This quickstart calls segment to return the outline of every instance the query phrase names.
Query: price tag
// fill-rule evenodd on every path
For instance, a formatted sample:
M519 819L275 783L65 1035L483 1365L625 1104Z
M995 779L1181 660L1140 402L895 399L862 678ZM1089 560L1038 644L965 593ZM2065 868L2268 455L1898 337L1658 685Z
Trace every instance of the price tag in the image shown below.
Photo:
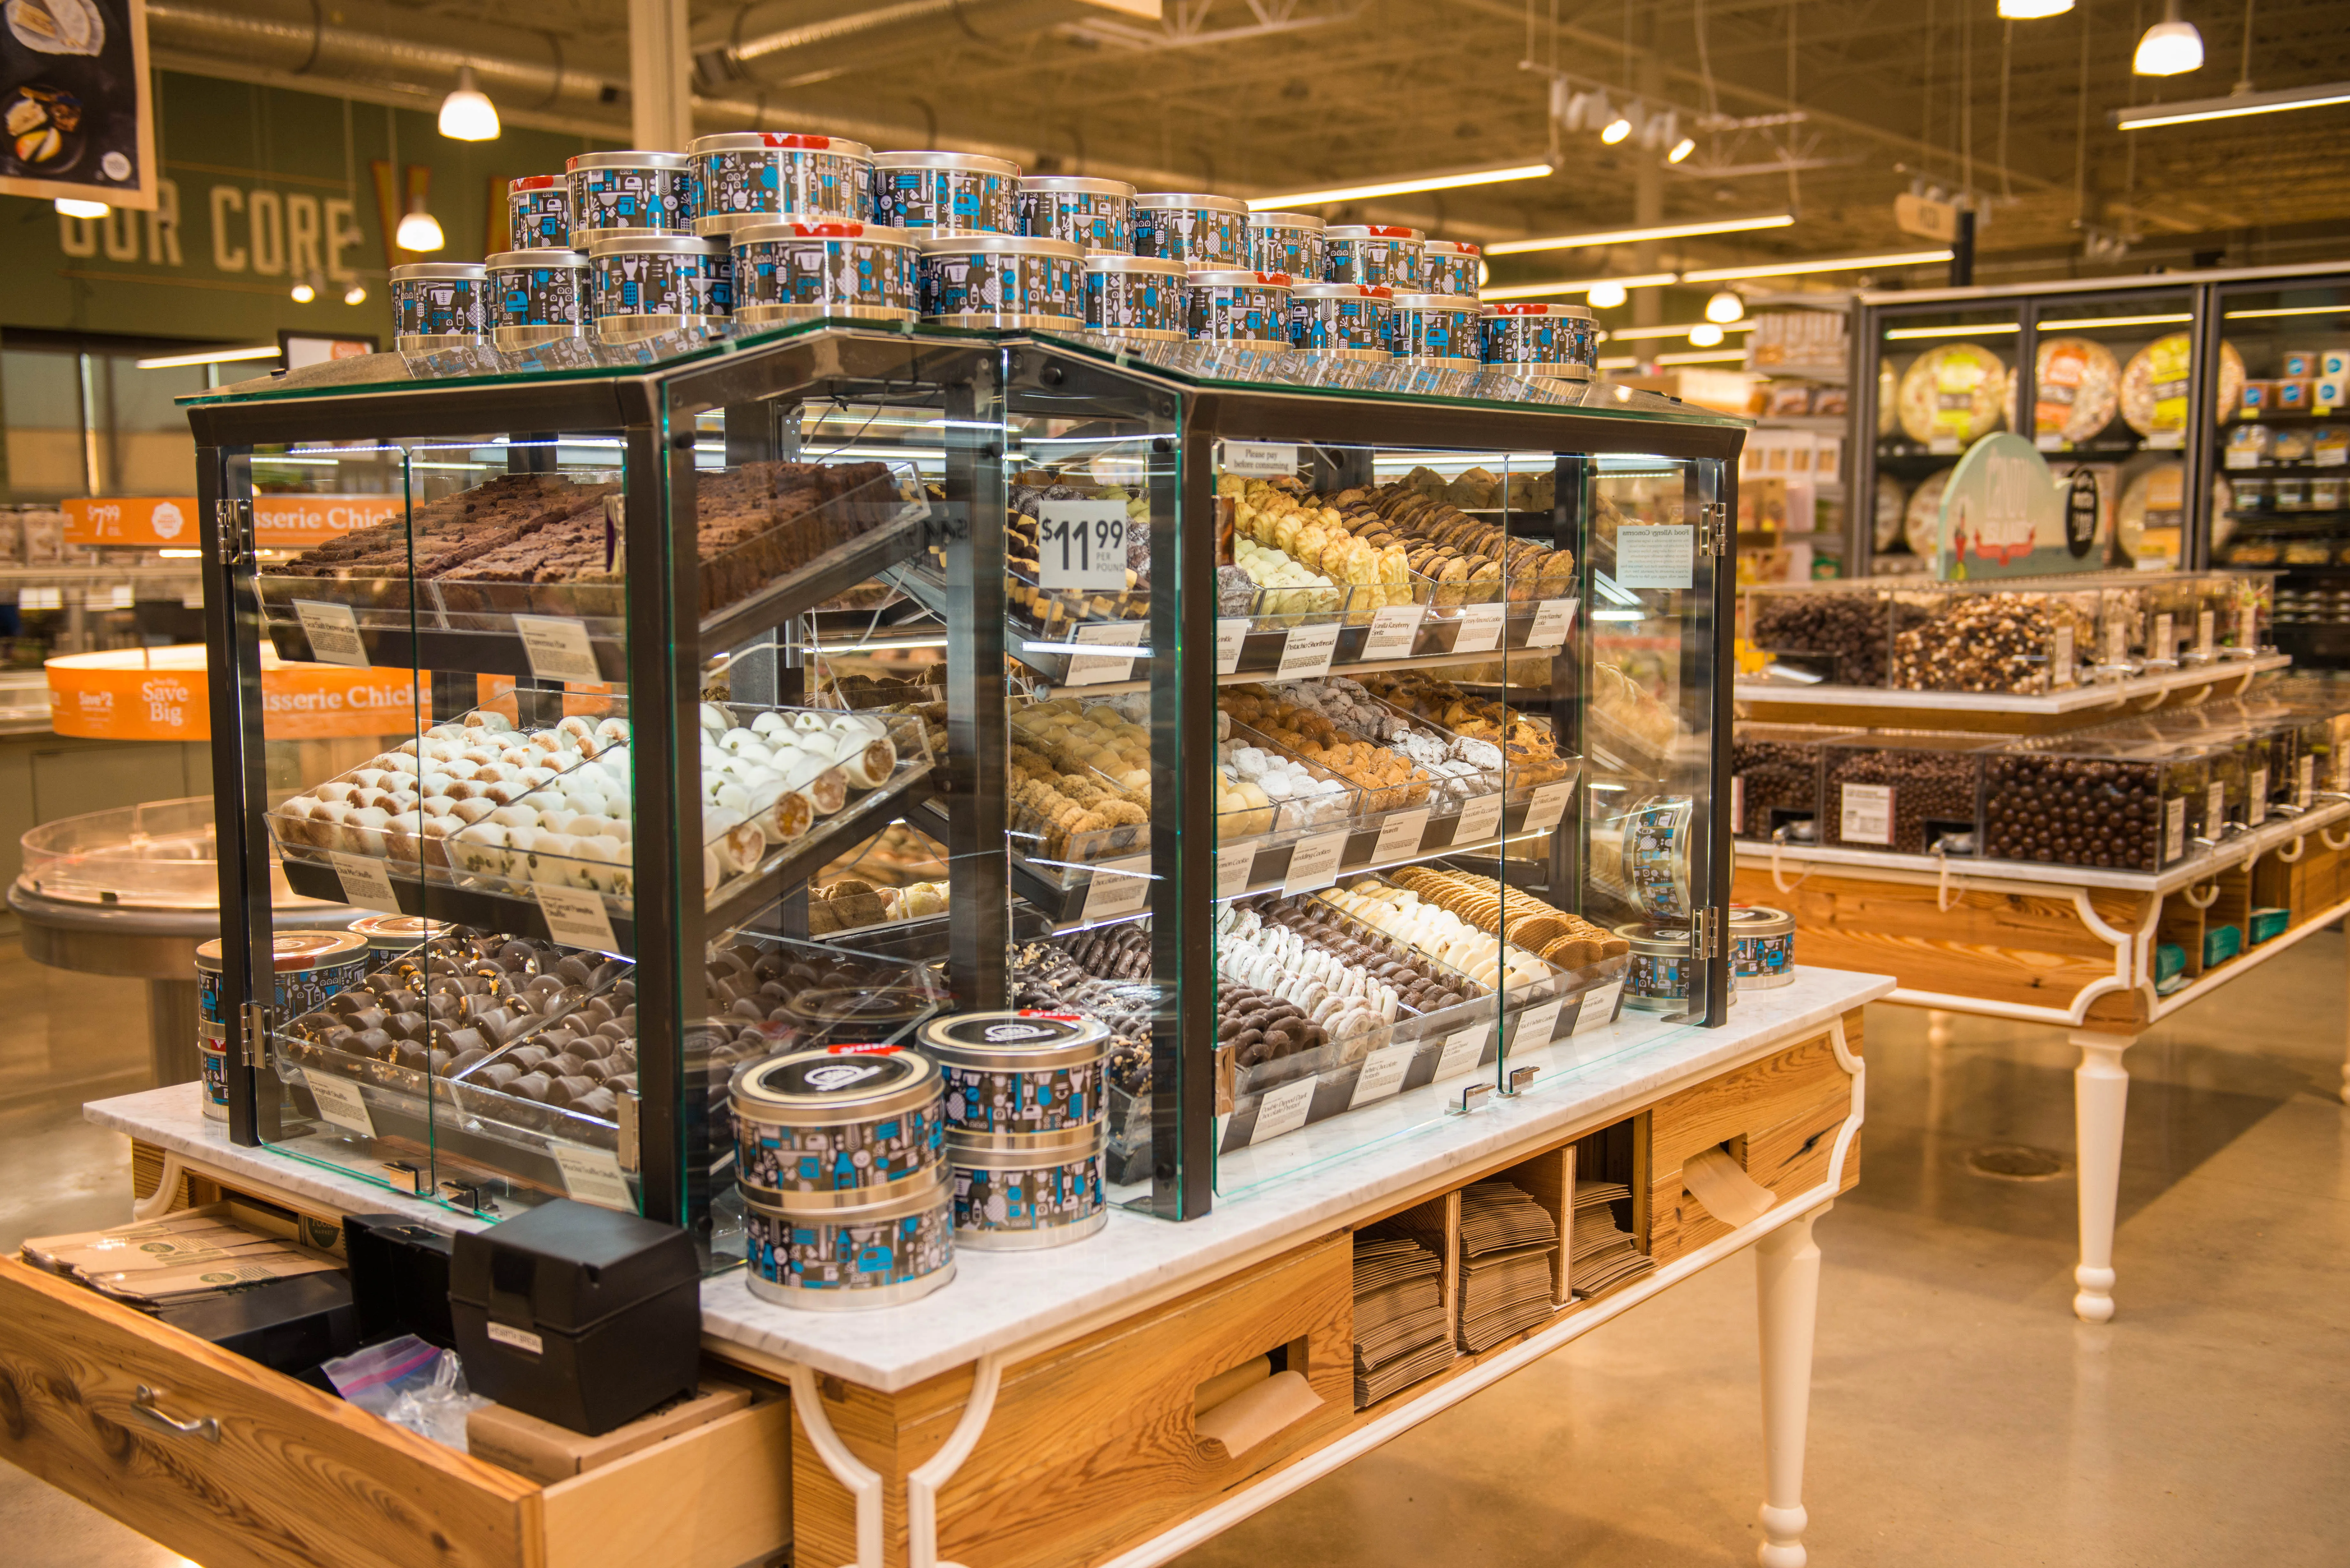
M1216 860L1217 898L1234 898L1247 890L1257 847L1253 839L1219 846Z
M1733 836L1744 836L1742 775L1733 774L1731 784L1731 825Z
M1073 687L1125 680L1131 675L1134 659L1130 656L1083 654L1071 656L1063 684ZM1092 623L1076 628L1072 640L1080 645L1132 648L1141 646L1146 622L1122 622L1118 623Z
M1383 824L1373 851L1373 862L1381 864L1415 856L1419 851L1430 812L1425 807L1392 814Z
M1455 829L1452 844L1457 847L1479 843L1492 836L1499 827L1503 814L1503 797L1497 794L1472 798L1463 803Z
M1616 582L1624 588L1687 590L1693 587L1695 529L1688 524L1625 524L1617 528Z
M2253 450L2231 448L2224 454L2223 466L2228 469L2256 469L2260 464L2260 454Z
M2209 659L2214 656L2216 638L2216 613L2209 608L2199 612L2197 630L2197 651L2202 659Z
M2156 615L2154 637L2148 649L2148 657L2167 660L2175 660L2178 651L2175 643L2175 624L2173 615L2168 611Z
M324 1071L296 1069L302 1072L316 1105L320 1120L372 1138L376 1130L358 1084Z
M1585 997L1569 1038L1582 1035L1606 1026L1614 1021L1624 983L1619 980L1596 989Z
M1299 840L1293 848L1290 864L1282 888L1285 897L1312 891L1335 884L1348 835L1344 829Z
M401 910L383 862L342 852L330 852L330 859L341 885L345 903L399 914Z
M2040 432L2035 435L2034 441L2036 449L2042 452L2062 452L2069 450L2071 443L2066 438L2056 432Z
M1549 1044L1555 1030L1557 1019L1563 1008L1564 999L1554 999L1525 1011L1521 1016L1513 1041L1513 1050L1534 1050Z
M2176 450L2183 447L2185 436L2184 430L2159 430L2149 432L2146 441L2147 448L2156 450Z
M1276 674L1278 680L1311 679L1328 674L1340 628L1336 623L1297 627L1287 633Z
M2249 603L2239 607L2238 646L2249 652L2257 652L2259 645L2257 607Z
M2117 614L2107 623L2106 663L2117 667L2126 665L2127 659L2127 622Z
M1493 1026L1490 1021L1455 1033L1446 1038L1431 1081L1440 1081L1459 1075L1474 1068L1482 1056Z
M614 1153L601 1149L555 1144L552 1148L568 1197L575 1200L633 1213L638 1209Z
M1245 618L1220 618L1217 623L1218 631L1216 669L1220 675L1236 673L1251 622Z
M1291 1133L1305 1125L1317 1080L1310 1076L1266 1092L1260 1099L1256 1121L1249 1140L1252 1146Z
M1294 477L1298 466L1297 447L1294 444L1237 441L1228 439L1220 442L1219 467L1223 473L1244 477L1282 478Z
M2164 863L2168 864L2183 858L2185 850L2185 826L2188 801L2183 795L2166 802L2166 825Z
M2297 760L2297 777L2295 790L2295 805L2302 809L2306 810L2313 803L2314 789L2314 755L2304 754Z
M2327 446L2314 447L2312 457L2313 466L2322 467L2350 466L2350 446Z
M2061 688L2074 685L2076 646L2075 629L2070 625L2061 625L2055 630L2051 675L2052 686Z
M1416 1052L1416 1045L1408 1043L1372 1052L1364 1058L1357 1081L1347 1108L1354 1110L1394 1096L1399 1089L1406 1072Z
M1929 452L1934 455L1955 455L1960 452L1960 443L1955 436L1938 435L1931 438L1929 442Z
M534 889L551 939L560 945L617 954L619 948L600 895L586 889L560 888L539 884Z
M1458 654L1487 653L1499 647L1506 609L1504 605L1493 603L1461 606L1457 624L1457 631L1451 652Z
M2207 807L2203 836L2215 840L2226 823L2225 786L2223 782L2214 782L2209 785L2207 795Z
M1364 661L1385 660L1408 657L1411 654L1418 632L1425 615L1424 607L1415 604L1385 607L1375 612L1360 656Z
M1528 832L1544 831L1556 825L1563 817L1574 786L1573 780L1563 780L1539 786L1530 795L1523 829Z
M600 681L602 678L583 621L568 618L518 615L513 618L534 676L536 680L589 683Z
M1094 867L1080 918L1088 921L1136 913L1147 906L1153 881L1150 872L1150 857L1146 854L1101 863Z
M1045 589L1124 589L1127 584L1128 516L1124 500L1068 499L1042 501L1038 506L1039 587Z
M1564 646L1569 634L1579 602L1575 597L1543 600L1538 607L1527 637L1526 647L1530 649L1559 648Z
M1841 786L1839 838L1846 842L1890 846L1893 841L1893 786L1846 784Z
M2247 802L2247 826L2257 826L2263 823L2267 815L2270 775L2270 769L2264 765L2251 770Z
M63 590L59 587L34 587L18 590L17 607L25 611L55 611L63 609Z
M349 606L315 601L296 600L294 607L309 641L315 661L354 667L367 667L371 662L361 640L354 614Z

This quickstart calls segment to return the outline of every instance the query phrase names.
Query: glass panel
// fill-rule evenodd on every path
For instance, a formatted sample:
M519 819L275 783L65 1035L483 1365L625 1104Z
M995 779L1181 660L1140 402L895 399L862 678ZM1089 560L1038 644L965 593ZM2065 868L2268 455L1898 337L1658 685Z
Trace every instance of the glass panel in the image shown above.
M1950 472L1972 441L1994 431L2015 428L2016 382L2013 371L2021 325L2020 306L2011 303L1887 309L1879 314L1876 385L1854 389L1873 417L1875 495L1851 499L1874 516L1872 572L1886 574L1931 572L1940 499Z

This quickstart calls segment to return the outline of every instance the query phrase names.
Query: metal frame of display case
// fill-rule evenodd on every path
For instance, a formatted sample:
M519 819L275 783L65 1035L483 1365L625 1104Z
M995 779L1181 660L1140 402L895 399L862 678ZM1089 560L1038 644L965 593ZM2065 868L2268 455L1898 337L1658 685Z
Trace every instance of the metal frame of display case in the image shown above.
M2013 306L2019 318L2011 358L2016 372L2006 429L2021 430L2017 410L2035 406L2037 332L2045 306L2125 301L2151 294L2186 292L2189 318L2178 326L2191 335L2195 349L2190 364L2188 422L2178 454L2185 463L2185 511L2178 570L2201 570L2209 567L2212 530L2210 495L2219 463L2220 430L2225 411L2217 408L2217 348L2222 335L2220 292L2230 285L2350 284L2350 264L2216 270L2074 280L2046 284L1862 293L1856 296L1849 403L1852 419L1847 474L1846 560L1857 565L1853 576L1867 576L1873 567L1879 382L1883 329L1911 317L1943 314L1953 309ZM2092 452L2082 456L2123 456Z
M832 593L938 543L945 553L949 742L933 787L950 835L950 984L960 1007L1002 1006L1012 920L1003 779L1006 739L1003 430L1015 414L1073 418L1107 405L1131 418L1139 390L1175 434L1156 438L1150 472L1153 579L1174 586L1149 597L1153 779L1150 864L1178 918L1153 921L1154 976L1174 992L1153 1028L1151 1210L1174 1220L1207 1213L1215 1179L1213 856L1215 827L1211 794L1183 763L1184 737L1215 733L1217 624L1215 552L1214 508L1218 438L1338 445L1557 452L1560 485L1548 531L1580 538L1590 454L1627 453L1691 461L1685 507L1703 553L1725 567L1743 422L1695 413L1413 400L1192 382L1072 346L1021 336L824 327L660 365L576 377L474 384L419 382L191 404L198 450L225 950L244 956L223 973L232 1137L254 1145L273 1132L255 1090L267 1023L254 1008L255 977L270 973L266 808L260 746L259 647L269 635L257 612L249 462L255 446L307 441L518 440L522 431L616 435L623 441L628 684L669 700L634 705L640 1081L638 1159L647 1215L708 1230L707 1177L690 1161L705 1096L685 1080L690 987L697 985L706 919L701 903L699 759L682 714L709 653L738 648ZM701 617L694 517L696 416L725 410L727 462L798 454L775 409L831 395L937 404L946 419L943 525L869 536L796 591ZM1683 655L1683 689L1709 693L1710 777L1727 775L1731 688L1727 674L1735 574L1720 568ZM1690 866L1700 868L1716 951L1700 954L1706 1024L1725 1023L1731 981L1722 919L1731 881L1726 791L1693 816ZM517 635L400 632L365 632L378 660L515 674L525 701L530 685ZM1584 790L1553 836L1552 883L1580 875ZM1586 615L1555 663L1588 669L1593 646ZM1571 670L1552 694L1577 721L1586 694ZM1587 606L1593 568L1585 548L1577 576ZM822 857L794 857L803 879Z

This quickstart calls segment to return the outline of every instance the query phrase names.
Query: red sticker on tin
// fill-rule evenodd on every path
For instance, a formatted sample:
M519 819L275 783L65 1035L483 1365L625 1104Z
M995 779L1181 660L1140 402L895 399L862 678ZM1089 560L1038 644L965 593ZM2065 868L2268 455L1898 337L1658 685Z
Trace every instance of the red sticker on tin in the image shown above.
M822 150L829 148L833 139L827 136L788 133L761 133L764 145L775 148Z
M898 1045L884 1044L850 1044L831 1045L824 1048L828 1054L897 1054L899 1049Z
M1020 1009L1017 1015L1023 1017L1039 1017L1073 1023L1083 1022L1083 1015L1071 1012L1053 1012L1033 1009Z
M562 176L549 174L516 178L509 182L509 191L521 191L548 189L556 188L562 182Z
M826 222L813 223L795 222L789 224L794 234L800 237L835 237L854 238L863 236L868 225L856 222Z

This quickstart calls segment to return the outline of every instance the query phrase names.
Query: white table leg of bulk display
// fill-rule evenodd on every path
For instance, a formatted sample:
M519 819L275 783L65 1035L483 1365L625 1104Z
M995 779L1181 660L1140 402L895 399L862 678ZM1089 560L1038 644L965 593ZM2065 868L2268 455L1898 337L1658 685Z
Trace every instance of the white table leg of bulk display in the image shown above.
M2112 1254L2128 1077L2122 1057L2134 1037L2076 1030L2069 1039L2083 1054L2075 1073L2080 1261L2076 1270L2075 1314L2085 1322L2103 1324L2114 1316Z
M1821 1257L1813 1231L1814 1221L1833 1205L1825 1203L1764 1235L1755 1245L1766 1479L1765 1500L1759 1514L1764 1539L1757 1552L1761 1568L1804 1568L1808 1557L1800 1539L1808 1519L1801 1500Z

